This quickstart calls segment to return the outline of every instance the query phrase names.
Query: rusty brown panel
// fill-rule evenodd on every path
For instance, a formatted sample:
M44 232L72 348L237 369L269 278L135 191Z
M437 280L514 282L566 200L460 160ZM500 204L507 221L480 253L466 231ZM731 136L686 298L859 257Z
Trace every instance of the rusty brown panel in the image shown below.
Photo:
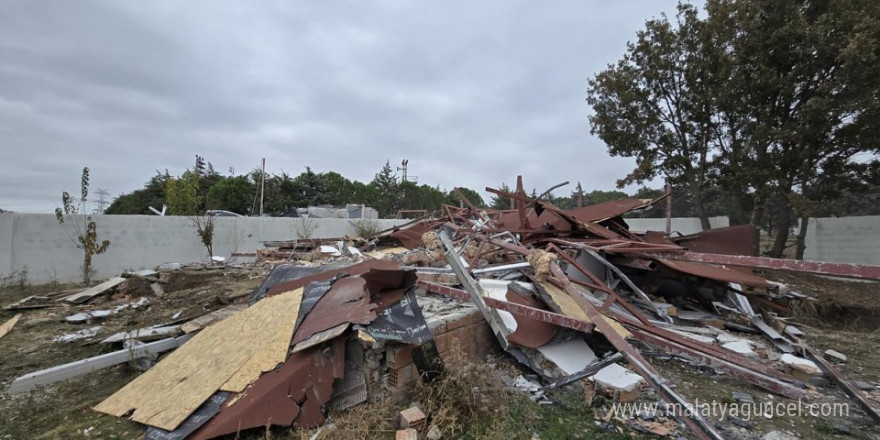
M232 434L247 429L262 427L269 425L308 428L319 426L326 421L321 408L330 400L333 390L333 382L343 376L345 360L345 337L335 338L328 351L322 346L312 348L293 355L278 369L264 374L251 386L242 393L231 396L220 412L191 436L189 440L205 440L228 434Z
M323 281L331 279L341 273L347 273L353 276L361 275L372 269L379 269L386 270L399 269L400 265L392 260L371 260L334 270L319 273L299 279L282 282L275 285L268 289L266 295L270 296L304 287L308 284L315 281Z
M729 255L740 255L753 256L755 251L756 228L752 225L738 225L729 227L713 229L681 237L673 238L676 244L684 247L693 252L707 253Z
M347 322L361 324L367 324L376 318L376 305L370 302L369 294L366 289L366 281L361 277L347 277L336 281L329 290L321 297L296 330L291 342L291 346L303 341L317 333Z
M567 210L565 212L583 222L600 222L614 218L622 215L633 210L640 209L651 205L654 202L633 198L625 198L601 203L573 209Z
M642 235L642 240L647 243L653 244L670 245L676 245L676 243L671 240L667 239L665 232L661 231L647 231Z
M426 221L421 221L403 229L397 230L391 233L390 236L400 241L403 246L409 249L415 249L420 247L423 245L421 237L426 232L430 231L431 224Z
M375 312L377 313L395 303L401 299L409 288L415 285L417 278L415 270L385 269L372 269L361 276L366 282L366 288L370 295L370 301L377 306Z
M753 287L766 288L770 286L766 279L742 272L723 267L714 266L706 264L684 261L674 261L670 259L662 258L655 258L655 261L673 270L691 275L723 282L731 282Z
M517 314L512 314L517 324L517 329L512 333L507 336L509 341L527 348L537 348L546 344L554 337L558 329L558 326L539 320L527 317ZM550 310L545 304L532 296L524 296L508 288L506 296L508 302L542 310Z

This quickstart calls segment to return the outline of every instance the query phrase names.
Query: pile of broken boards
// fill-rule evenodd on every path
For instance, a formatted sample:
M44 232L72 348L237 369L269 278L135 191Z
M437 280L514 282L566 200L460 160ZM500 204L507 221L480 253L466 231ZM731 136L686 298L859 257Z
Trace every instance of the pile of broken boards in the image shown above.
M393 258L418 270L419 286L430 292L476 303L502 348L542 378L544 390L588 378L587 388L607 393L621 402L637 399L640 390L652 389L656 396L680 411L675 419L697 438L723 438L716 424L697 413L680 410L693 407L644 357L661 353L756 386L791 399L809 398L819 392L815 385L837 384L870 417L880 422L880 412L826 357L809 347L792 320L790 305L811 299L758 276L749 268L705 264L679 256L699 252L709 256L750 255L754 248L755 230L747 225L676 237L657 232L631 233L622 215L649 206L658 200L625 199L564 211L542 201L486 188L518 202L517 210L501 211L446 207L443 218L423 219L374 237L374 245L404 246L411 250ZM668 433L667 426L654 433ZM617 364L624 359L628 368Z
M389 260L374 260L345 267L330 265L311 267L278 265L248 299L248 307L223 320L206 327L175 351L94 408L100 412L130 419L148 426L146 439L207 439L269 425L311 428L323 425L328 408L344 409L368 399L363 350L379 339L428 347L413 354L413 361L425 375L438 369L439 355L430 343L432 337L415 297L416 274Z

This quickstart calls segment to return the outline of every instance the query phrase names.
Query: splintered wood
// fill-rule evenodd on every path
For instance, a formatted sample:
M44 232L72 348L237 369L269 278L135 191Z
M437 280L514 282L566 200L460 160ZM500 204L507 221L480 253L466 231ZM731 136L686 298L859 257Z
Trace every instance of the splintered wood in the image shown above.
M96 411L121 417L129 413L134 421L169 431L176 429L183 421L218 390L241 392L264 372L272 370L286 359L304 291L300 289L266 298L252 306L222 321L210 325L162 361L95 407Z
M17 313L15 316L0 326L0 338L1 338L11 331L22 315Z

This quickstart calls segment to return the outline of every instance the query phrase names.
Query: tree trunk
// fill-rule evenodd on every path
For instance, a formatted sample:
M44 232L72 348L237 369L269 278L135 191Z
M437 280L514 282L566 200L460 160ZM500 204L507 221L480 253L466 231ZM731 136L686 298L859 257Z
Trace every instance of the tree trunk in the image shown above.
M799 232L798 230L797 241L796 254L795 258L799 260L804 260L805 242L805 238L807 233L809 216L802 216L800 219Z
M756 256L760 256L761 232L760 222L762 221L764 208L763 201L756 192L754 200L754 204L749 222L755 227L755 237L754 244L755 242L754 255Z
M791 225L792 214L787 194L785 196L780 198L780 203L784 206L780 206L776 221L776 234L773 246L770 252L770 257L775 258L782 258L787 242Z
M731 225L741 225L747 223L746 219L744 203L742 194L736 194L731 196L733 206L732 207L732 211L730 217L730 221Z
M708 216L705 209L703 202L702 188L698 185L692 185L692 198L695 211L700 220L702 230L705 231L711 229Z

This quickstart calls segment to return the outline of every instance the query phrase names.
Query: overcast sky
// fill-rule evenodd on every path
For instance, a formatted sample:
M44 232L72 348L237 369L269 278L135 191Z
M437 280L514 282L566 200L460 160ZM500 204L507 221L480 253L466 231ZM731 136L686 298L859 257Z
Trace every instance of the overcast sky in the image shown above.
M222 174L248 172L266 157L268 173L335 170L349 178L368 182L388 159L394 166L409 158L409 173L423 183L444 187L463 186L478 189L512 182L521 173L528 189L542 190L567 179L573 183L556 194L567 195L578 180L588 189L610 190L635 164L631 159L609 157L604 142L590 135L586 100L587 78L619 59L646 19L674 12L675 1L434 1L82 1L2 0L0 12L0 208L20 212L53 212L64 189L78 195L81 167L91 168L91 189L104 188L114 197L140 188L158 169L180 175L200 154Z

